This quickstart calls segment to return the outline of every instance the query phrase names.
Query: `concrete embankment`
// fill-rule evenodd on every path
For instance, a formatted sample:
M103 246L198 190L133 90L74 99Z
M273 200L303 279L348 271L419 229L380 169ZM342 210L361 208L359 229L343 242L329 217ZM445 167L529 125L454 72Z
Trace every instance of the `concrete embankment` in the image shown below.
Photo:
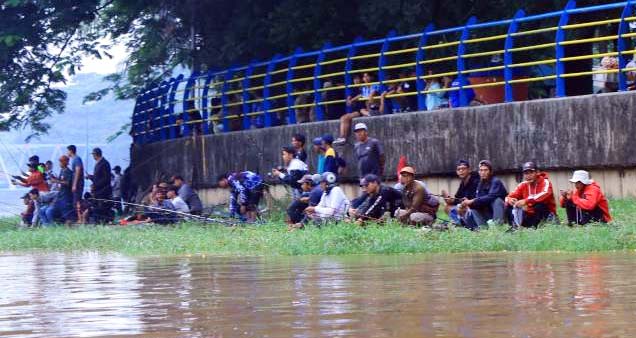
M532 160L551 173L557 189L569 188L567 177L573 169L588 169L610 197L636 197L636 116L636 93L629 92L531 101L428 112L418 112L357 119L368 124L370 134L383 142L387 158L386 172L388 180L394 180L399 157L404 154L426 180L432 191L454 190L457 185L454 175L454 163L459 159L467 159L476 164L481 159L491 159L498 173L505 178L509 189L515 187L519 165L525 161ZM212 203L224 197L213 188L218 174L233 170L250 170L265 173L280 163L280 147L289 144L293 133L304 133L308 139L327 133L337 136L339 121L328 121L171 140L152 144L134 146L131 153L134 178L141 186L147 186L162 175L179 173L192 182L208 202ZM344 181L353 182L358 174L352 154L352 137L349 144L340 150L349 165ZM310 167L316 162L308 145ZM284 189L274 188L274 196L280 195ZM348 188L350 194L355 194L355 185Z

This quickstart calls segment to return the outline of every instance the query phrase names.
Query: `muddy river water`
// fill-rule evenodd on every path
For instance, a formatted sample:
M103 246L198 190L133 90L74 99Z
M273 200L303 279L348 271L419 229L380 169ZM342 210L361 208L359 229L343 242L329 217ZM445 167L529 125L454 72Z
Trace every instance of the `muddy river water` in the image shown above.
M92 254L0 254L0 336L39 337L396 337L636 337L636 254L624 253L590 254L498 254L282 257L197 257L133 258L116 255Z

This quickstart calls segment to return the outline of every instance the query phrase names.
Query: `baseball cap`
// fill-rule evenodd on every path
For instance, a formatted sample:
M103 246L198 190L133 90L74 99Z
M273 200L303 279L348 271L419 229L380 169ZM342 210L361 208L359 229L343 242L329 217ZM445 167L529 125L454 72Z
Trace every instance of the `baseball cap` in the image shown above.
M368 174L364 176L363 180L364 180L366 184L373 182L378 183L380 183L381 180L380 179L377 175L373 174Z
M463 160L458 160L456 164L457 167L462 166L470 167L469 161L465 160L461 159Z
M368 130L368 129L366 125L367 124L361 123L357 123L354 128L354 132L360 130Z
M528 171L536 171L537 169L537 167L535 163L533 162L527 162L523 164L522 169L523 172Z
M318 146L322 145L323 139L322 137L316 137L317 138L314 138L312 143L314 143L312 144Z
M415 175L415 169L413 167L407 166L401 169L400 174L404 173L408 173L412 175Z
M301 184L305 183L309 183L313 184L314 183L313 176L308 174L306 175L304 175L301 179L296 182Z
M310 176L312 176L313 183L316 185L320 184L320 183L322 179L322 175L317 173Z
M487 166L492 172L492 163L488 160L482 160L479 162L479 166Z
M330 134L326 134L321 137L322 141L328 144L332 144L334 141L334 137Z

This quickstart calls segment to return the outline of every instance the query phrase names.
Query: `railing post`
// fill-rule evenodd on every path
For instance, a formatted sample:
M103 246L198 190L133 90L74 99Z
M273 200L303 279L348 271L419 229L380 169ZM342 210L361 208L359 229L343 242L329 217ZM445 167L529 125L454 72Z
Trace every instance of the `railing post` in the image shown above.
M513 87L511 83L510 83L513 79L513 69L509 66L513 64L513 54L510 50L514 47L514 39L513 35L518 31L518 20L526 15L523 10L518 10L510 23L505 41L504 52L504 79L505 83L504 88L505 98L505 102L512 102L514 99L513 91Z
M201 102L201 112L203 123L202 130L204 135L209 134L209 123L208 119L209 117L209 113L208 104L212 105L208 98L210 85L213 78L215 78L215 74L213 70L208 70L202 93Z
M186 83L184 90L182 106L183 121L184 129L183 136L190 136L191 130L192 128L189 122L190 121L189 110L196 109L195 101L190 98L190 93L192 92L192 88L195 82L199 75L199 71L195 71L191 73L191 74ZM193 94L196 95L196 93Z
M297 56L302 53L302 49L297 47L289 60L288 65L286 76L286 102L288 109L288 118L289 124L296 124L295 109L291 107L293 106L295 101L293 96L294 86L292 81L294 77L294 71L293 67L295 67L297 63Z
M134 144L140 144L139 123L139 112L141 109L141 105L146 95L142 92L136 97L135 105L133 111L131 122L131 126L133 141Z
M380 55L378 59L378 76L377 76L379 84L380 90L381 92L385 79L385 73L384 68L386 64L386 58L385 53L389 50L391 38L393 38L396 34L395 30L391 30L387 35L384 40L380 50Z
M143 90L142 99L139 106L138 117L139 122L138 126L139 136L140 134L139 140L140 144L145 144L148 137L149 128L148 127L150 123L148 119L147 109L149 108L150 94L150 85L147 85L145 89Z
M170 123L169 136L170 139L176 139L176 131L177 127L175 126L176 122L176 117L174 113L175 100L176 92L180 83L184 77L182 73L176 78L171 79L172 83L170 90L168 106L169 118Z
M562 27L568 24L569 18L568 10L574 9L577 3L573 0L569 0L561 14L558 25L555 38L556 48L556 97L562 97L566 96L566 87L565 80L562 76L565 72L565 64L562 60L565 56L565 48L561 44L565 39L565 31Z
M428 34L434 29L434 25L432 23L427 25L425 29L422 31L418 45L418 49L416 53L416 64L415 68L416 74L416 84L417 92L418 110L423 111L427 109L426 104L426 95L422 92L425 90L426 84L424 77L426 74L426 70L422 62L426 57L426 52L424 48L427 44L428 40Z
M466 40L470 37L470 26L474 25L477 21L475 16L469 18L462 31L461 36L458 47L457 54L457 70L458 74L457 78L459 85L459 96L460 108L468 105L466 93L463 89L464 85L469 84L463 73L466 68L465 64L464 55L466 50L466 46L464 42Z
M148 103L148 107L147 116L149 122L148 131L147 136L148 134L147 143L151 143L156 141L156 137L157 133L155 129L157 128L158 122L156 118L156 112L158 108L157 93L157 85L151 89L150 94L150 99Z
M228 115L228 110L227 106L228 102L227 92L229 89L230 84L228 81L232 79L234 71L234 66L226 70L224 77L224 81L222 89L221 98L221 112L223 127L223 132L229 132L229 121L227 117Z
M345 64L344 73L345 99L351 95L351 91L350 86L352 82L351 76L350 72L352 68L353 60L352 58L356 55L357 49L358 44L364 40L360 37L357 37L349 47ZM346 113L351 113L351 107L346 104Z
M272 123L272 117L270 112L271 104L269 99L270 95L271 73L273 72L278 60L281 56L280 54L276 54L269 62L266 69L266 73L263 84L263 105L264 123L265 127L271 127Z
M320 63L324 61L325 55L326 55L325 50L331 47L331 43L326 42L321 50L316 59L316 65L314 69L313 79L314 97L314 110L317 121L323 121L324 119L323 108L321 104L322 98L320 91L322 87L321 82L319 78L322 72L322 68Z
M166 106L168 99L167 95L170 84L169 81L163 81L160 85L160 114L160 140L164 142L167 138L166 124L169 125L169 121L166 121L168 118L167 114L168 110Z
M254 66L255 60L251 63L250 63L244 74L244 78L242 82L242 96L243 102L242 106L243 118L243 130L249 130L251 126L251 118L249 114L251 112L250 105L249 100L250 102L250 94L248 88L250 87L251 77L253 73Z
M629 33L629 26L625 19L632 15L632 0L628 0L622 12L618 30L618 37L617 46L619 71L618 74L618 91L627 91L627 78L626 73L622 70L626 68L627 62L624 53L627 49L627 45L625 39L623 35ZM636 59L636 54L632 56Z

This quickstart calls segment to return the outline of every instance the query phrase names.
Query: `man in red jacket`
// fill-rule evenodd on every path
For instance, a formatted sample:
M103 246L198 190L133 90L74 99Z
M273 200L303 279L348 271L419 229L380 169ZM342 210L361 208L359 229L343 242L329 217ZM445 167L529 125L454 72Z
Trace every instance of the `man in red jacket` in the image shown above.
M584 225L590 222L601 222L606 223L612 220L610 215L608 202L599 185L589 178L589 172L582 170L578 170L574 172L570 182L575 183L575 189L568 191L561 191L560 205L566 209L569 225L575 224Z
M516 189L507 196L505 200L507 208L512 208L512 217L511 221L513 228L521 227L537 227L539 223L550 219L554 219L556 214L556 203L553 191L552 184L549 179L547 173L538 171L536 164L533 162L526 162L522 167L524 181L519 184Z

